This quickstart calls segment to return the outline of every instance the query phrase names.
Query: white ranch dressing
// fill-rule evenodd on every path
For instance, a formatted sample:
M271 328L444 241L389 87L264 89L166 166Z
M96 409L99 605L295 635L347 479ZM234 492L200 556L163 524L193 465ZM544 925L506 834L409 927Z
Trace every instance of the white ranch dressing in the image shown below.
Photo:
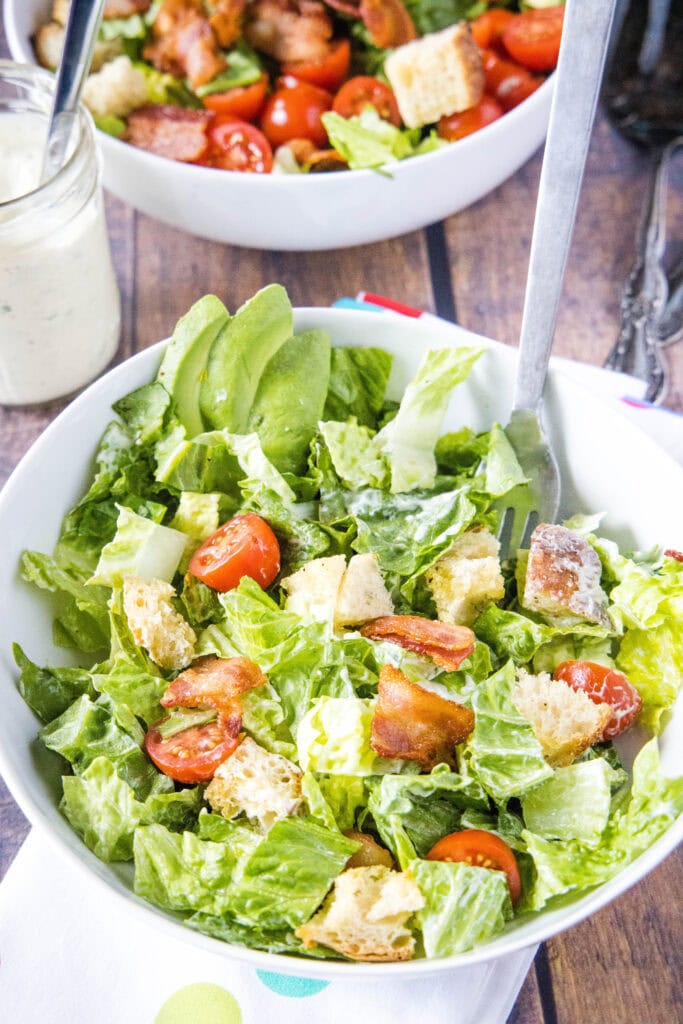
M101 372L117 349L120 321L120 301L111 262L94 147L89 159L81 160L84 174L60 191L55 181L44 187L56 191L54 203L41 202L38 188L46 128L45 117L25 111L18 113L1 111L0 116L0 205L0 229L0 404L17 405L43 402L74 392ZM21 196L27 213L15 216Z

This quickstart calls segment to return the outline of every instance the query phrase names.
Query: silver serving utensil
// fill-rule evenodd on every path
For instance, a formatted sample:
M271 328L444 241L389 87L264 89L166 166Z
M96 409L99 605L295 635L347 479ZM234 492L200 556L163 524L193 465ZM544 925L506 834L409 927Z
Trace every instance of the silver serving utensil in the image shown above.
M54 176L63 165L68 154L73 129L76 119L78 105L84 84L89 72L105 0L71 0L70 8L62 55L58 71L43 163L41 184Z
M539 419L563 279L599 91L616 0L567 0L562 40L536 208L520 338L517 377L511 417L506 432L529 483L526 506L504 508L500 523L501 556L505 558L525 543L538 522L554 522L560 505L560 479L558 466Z

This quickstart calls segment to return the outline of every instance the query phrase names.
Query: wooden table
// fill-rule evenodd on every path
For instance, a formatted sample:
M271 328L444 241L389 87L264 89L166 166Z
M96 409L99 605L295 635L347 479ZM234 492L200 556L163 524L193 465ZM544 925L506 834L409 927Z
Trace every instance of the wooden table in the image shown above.
M112 247L123 301L123 330L118 359L123 359L170 333L177 318L202 294L215 291L232 310L268 281L285 284L294 305L324 305L364 288L455 319L468 328L513 345L518 336L540 161L539 154L498 190L466 211L428 229L369 247L319 254L250 251L202 241L152 221L110 196L106 202ZM508 1024L676 1024L683 1021L682 960L683 932L675 896L683 891L683 853L679 850L640 884L595 916L542 946L511 1014ZM615 338L618 323L620 288L630 266L640 201L647 175L646 159L616 136L601 118L594 133L554 349L559 354L601 365ZM41 411L0 410L0 484L60 408L60 403ZM28 830L28 824L0 781L0 875L7 869ZM683 410L683 347L669 352L674 378L667 404ZM680 223L682 202L679 194L672 215ZM0 25L0 57L5 54Z

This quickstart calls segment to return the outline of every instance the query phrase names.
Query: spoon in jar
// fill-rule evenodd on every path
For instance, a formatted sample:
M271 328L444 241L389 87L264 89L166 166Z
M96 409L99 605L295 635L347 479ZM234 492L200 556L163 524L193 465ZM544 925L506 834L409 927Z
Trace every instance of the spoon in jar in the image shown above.
M71 0L70 8L63 49L58 71L40 182L45 183L59 171L67 158L81 94L89 71L105 0Z

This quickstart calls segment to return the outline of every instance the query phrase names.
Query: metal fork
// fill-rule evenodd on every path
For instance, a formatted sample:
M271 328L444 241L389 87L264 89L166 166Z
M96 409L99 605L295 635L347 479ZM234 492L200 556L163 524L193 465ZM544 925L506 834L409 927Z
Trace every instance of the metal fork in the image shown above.
M560 504L560 477L557 464L539 419L563 279L599 91L616 0L567 0L562 40L536 208L520 338L516 384L511 416L506 432L529 483L527 488L510 496L500 520L501 555L505 558L525 544L537 522L555 522Z

